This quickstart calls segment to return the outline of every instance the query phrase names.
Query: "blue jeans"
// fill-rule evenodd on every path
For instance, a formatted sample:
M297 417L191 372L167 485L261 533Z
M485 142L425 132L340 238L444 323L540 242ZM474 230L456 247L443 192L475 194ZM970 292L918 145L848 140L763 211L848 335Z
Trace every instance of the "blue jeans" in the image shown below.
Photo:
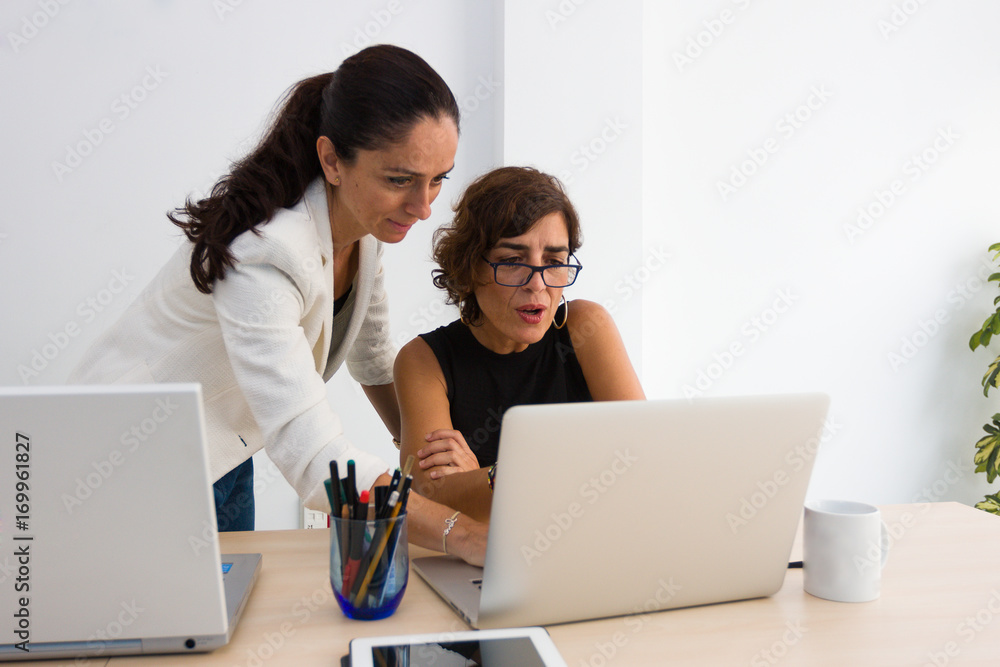
M254 530L255 518L255 507L253 489L254 470L252 457L232 470L213 484L216 509L218 530L221 532Z

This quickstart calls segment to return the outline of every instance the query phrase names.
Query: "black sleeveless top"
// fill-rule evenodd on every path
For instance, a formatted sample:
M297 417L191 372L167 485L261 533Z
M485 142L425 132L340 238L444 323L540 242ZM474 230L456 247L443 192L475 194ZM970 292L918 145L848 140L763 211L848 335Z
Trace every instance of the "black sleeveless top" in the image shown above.
M552 325L542 339L519 353L499 354L491 351L477 341L467 326L457 321L421 336L434 352L445 377L453 427L462 433L471 450L475 453L481 468L496 463L501 419L507 408L516 405L592 401L591 396L566 327L558 330Z

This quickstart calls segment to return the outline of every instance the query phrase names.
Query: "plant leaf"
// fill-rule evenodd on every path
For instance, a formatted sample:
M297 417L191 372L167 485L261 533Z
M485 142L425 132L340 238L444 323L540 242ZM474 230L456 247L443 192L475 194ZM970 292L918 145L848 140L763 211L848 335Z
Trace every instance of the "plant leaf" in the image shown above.
M970 349L974 351L981 344L980 340L982 332L977 330L970 339L969 344Z
M1000 494L986 495L984 500L975 505L976 508L990 513L1000 515Z
M990 365L986 373L983 378L982 383L984 390L984 396L988 396L988 391L990 387L997 388L997 377L1000 372L1000 357L997 357Z
M974 456L974 462L977 466L977 472L986 472L988 482L991 484L1000 472L997 458L1000 453L1000 436L994 434L990 434L977 441L976 446L978 450Z

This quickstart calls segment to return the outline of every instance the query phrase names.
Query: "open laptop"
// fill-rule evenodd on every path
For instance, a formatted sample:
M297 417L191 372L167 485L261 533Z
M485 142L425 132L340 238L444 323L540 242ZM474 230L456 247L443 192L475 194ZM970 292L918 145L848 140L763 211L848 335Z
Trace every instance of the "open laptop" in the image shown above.
M205 447L205 432L200 385L192 384L0 388L0 548L0 660L14 660L207 651L228 643L260 568L260 553L220 557L213 500Z
M823 394L584 403L511 407L503 418L485 567L479 569L448 555L413 559L414 569L474 628L542 625L761 597L776 593L782 585L830 399Z

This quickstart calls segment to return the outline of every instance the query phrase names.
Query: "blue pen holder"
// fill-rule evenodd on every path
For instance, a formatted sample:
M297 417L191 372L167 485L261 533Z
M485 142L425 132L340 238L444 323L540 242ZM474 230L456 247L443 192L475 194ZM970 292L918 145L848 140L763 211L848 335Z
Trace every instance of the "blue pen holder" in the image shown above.
M400 604L408 581L409 568L405 512L396 518L359 520L331 516L330 569L331 586L342 611L349 618L363 620L377 620L390 616Z

